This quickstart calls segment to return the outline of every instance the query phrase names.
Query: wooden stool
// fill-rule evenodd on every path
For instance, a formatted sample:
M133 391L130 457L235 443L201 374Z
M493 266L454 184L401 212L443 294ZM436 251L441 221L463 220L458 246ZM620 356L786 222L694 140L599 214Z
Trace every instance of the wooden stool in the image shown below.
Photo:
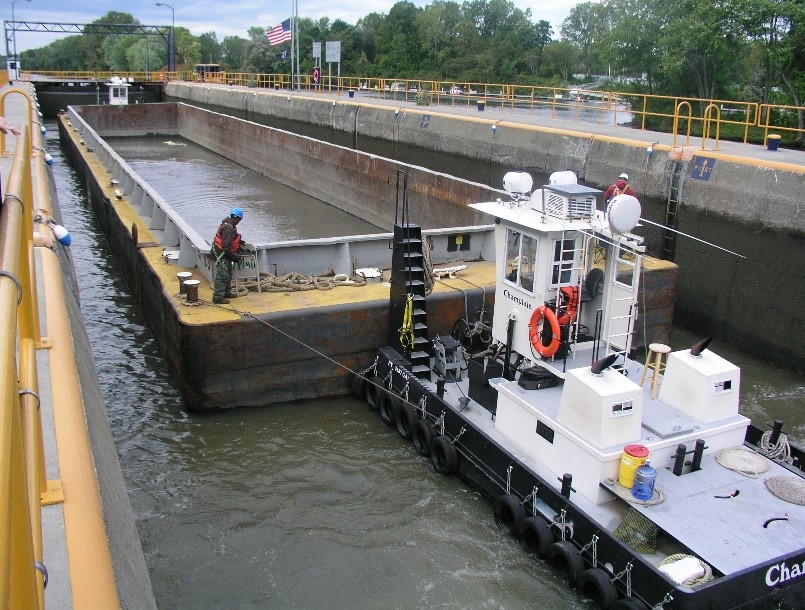
M649 368L653 370L651 387L652 391L652 399L656 399L658 383L660 374L665 370L665 363L662 356L671 352L671 348L665 344L657 343L653 343L649 345L649 350L645 365L638 385L642 386Z

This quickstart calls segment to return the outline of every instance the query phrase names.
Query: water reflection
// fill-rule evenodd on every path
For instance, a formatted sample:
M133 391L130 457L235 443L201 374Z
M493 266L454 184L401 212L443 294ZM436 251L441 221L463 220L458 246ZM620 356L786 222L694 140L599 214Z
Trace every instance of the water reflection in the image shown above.
M246 213L239 229L248 241L258 244L277 241L378 233L383 231L374 225L241 166L223 157L180 137L150 136L144 137L107 138L107 143L201 235L212 239L221 221L232 207L242 207ZM310 180L315 180L315 174L311 172Z

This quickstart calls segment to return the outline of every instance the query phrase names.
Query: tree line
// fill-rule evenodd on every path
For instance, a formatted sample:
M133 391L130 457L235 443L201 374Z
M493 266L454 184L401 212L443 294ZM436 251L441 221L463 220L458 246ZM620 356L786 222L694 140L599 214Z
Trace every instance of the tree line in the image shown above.
M610 0L578 3L555 33L550 23L506 0L437 0L421 8L408 1L396 2L387 14L369 13L354 25L326 18L299 20L301 71L309 73L314 66L311 42L341 40L341 75L465 82L564 86L589 80L594 75L608 75L621 90L712 99L728 99L802 106L805 93L805 0ZM22 69L138 71L164 69L167 63L166 41L156 36L77 34L20 54ZM291 63L280 53L290 45L269 46L265 27L250 27L245 38L229 35L220 40L214 31L194 36L185 27L176 27L174 39L176 63L191 69L195 63L220 63L227 72L288 73ZM140 23L129 13L109 12L94 24Z

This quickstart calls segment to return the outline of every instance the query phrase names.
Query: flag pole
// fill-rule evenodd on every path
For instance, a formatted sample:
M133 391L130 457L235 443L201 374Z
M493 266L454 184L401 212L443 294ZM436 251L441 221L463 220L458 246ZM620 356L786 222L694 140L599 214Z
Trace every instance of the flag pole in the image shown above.
M295 31L295 23L294 8L297 0L292 0L291 21L291 47L290 70L290 87L292 91L295 89L294 84L294 53Z
M299 40L299 26L298 22L299 18L298 11L298 0L294 0L296 8L295 15L296 16L295 23L295 30L296 34L294 43L296 48L296 70L299 88L301 91L301 80L300 63Z

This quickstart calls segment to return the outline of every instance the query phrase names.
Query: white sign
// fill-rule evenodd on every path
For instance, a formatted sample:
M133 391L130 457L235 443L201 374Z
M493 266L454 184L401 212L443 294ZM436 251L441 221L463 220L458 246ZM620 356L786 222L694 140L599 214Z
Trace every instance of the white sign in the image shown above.
M319 41L314 41L312 44L312 54L313 58L321 58L321 42Z
M328 41L325 43L326 47L326 62L340 63L341 45L341 41Z

